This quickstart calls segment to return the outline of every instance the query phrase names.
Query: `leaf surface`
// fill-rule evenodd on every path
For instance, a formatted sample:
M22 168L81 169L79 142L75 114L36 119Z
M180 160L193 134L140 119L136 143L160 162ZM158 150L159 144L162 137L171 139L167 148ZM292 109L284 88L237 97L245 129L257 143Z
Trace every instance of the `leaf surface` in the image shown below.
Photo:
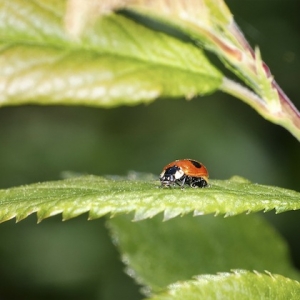
M232 273L221 273L217 275L206 275L198 276L196 280L181 282L171 285L166 293L150 298L153 300L195 300L202 299L247 300L249 299L256 300L286 299L295 300L299 299L300 289L300 283L280 275L272 274L254 273L242 270L237 270Z
M121 105L133 105L154 100L159 97L185 97L189 99L197 95L212 93L220 86L222 79L221 73L209 63L201 50L191 43L180 40L159 32L154 31L123 16L114 14L100 17L86 27L81 36L76 39L67 33L64 26L64 21L66 10L64 1L32 1L11 0L1 2L0 7L0 105L12 105L32 103L49 105L50 104L88 105L106 107L111 107Z
M177 188L160 188L160 183L151 175L142 176L137 173L133 173L128 177L114 177L106 178L94 176L85 176L56 181L40 183L0 190L0 222L16 217L17 221L27 217L31 213L37 212L38 220L61 213L64 219L68 219L89 211L89 218L94 219L109 213L113 214L133 212L135 221L153 217L163 211L165 220L181 215L192 213L196 215L207 214L222 214L229 216L247 212L266 211L274 209L278 212L300 209L300 194L294 191L276 187L254 184L240 177L234 177L229 180L211 180L208 188L199 189L187 188L183 189Z
M230 271L232 269L239 269L256 270L262 272L266 270L294 278L300 278L299 274L295 270L290 261L286 244L282 239L267 222L255 215L239 216L229 218L224 218L209 216L196 217L187 216L180 218L176 218L167 222L161 222L161 218L157 217L139 222L131 222L131 218L127 216L119 216L108 221L113 238L119 247L124 262L127 266L128 273L136 279L136 281L147 287L153 292L160 291L170 284L182 280L188 280L196 275Z

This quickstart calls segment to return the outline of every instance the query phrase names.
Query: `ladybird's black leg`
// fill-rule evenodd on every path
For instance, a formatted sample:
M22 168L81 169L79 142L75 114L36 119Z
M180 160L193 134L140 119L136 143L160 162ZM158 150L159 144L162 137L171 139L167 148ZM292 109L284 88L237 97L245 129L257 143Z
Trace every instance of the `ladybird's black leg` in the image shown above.
M195 179L195 178L192 177L189 183L190 187L194 188L197 187L197 183Z
M207 181L203 179L202 179L201 183L201 187L207 187L208 185Z
M182 188L183 188L183 187L186 182L187 175L186 177L185 175L181 177L181 178L176 180L176 184Z
M186 184L187 183L188 185L188 181L189 177L185 175L181 178L181 185L180 183L181 189L184 189L184 184Z
M209 186L208 185L208 184L206 180L202 178L201 177L200 186L201 188Z
M191 187L193 187L193 177L189 176L186 176L186 182L185 183Z
M197 178L199 177L193 177L190 183L190 186L196 188L194 187L198 187L202 188L208 186L207 181L205 180L201 177Z
M178 179L175 181L177 185L181 187L182 185L182 180L180 179ZM175 185L175 184L174 183L174 185Z
M184 187L185 182L186 180L186 176L183 176L181 184L181 189L185 188Z

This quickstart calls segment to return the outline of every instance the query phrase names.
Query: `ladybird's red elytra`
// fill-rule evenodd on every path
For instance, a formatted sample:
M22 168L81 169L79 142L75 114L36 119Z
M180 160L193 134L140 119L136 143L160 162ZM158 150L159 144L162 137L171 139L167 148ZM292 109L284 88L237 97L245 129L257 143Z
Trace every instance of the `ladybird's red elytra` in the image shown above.
M167 187L175 186L176 184L182 187L186 184L192 187L198 187L202 188L208 186L208 179L209 175L207 170L205 166L201 163L195 160L191 159L181 159L170 163L164 167L162 172L160 175L160 181L162 186Z

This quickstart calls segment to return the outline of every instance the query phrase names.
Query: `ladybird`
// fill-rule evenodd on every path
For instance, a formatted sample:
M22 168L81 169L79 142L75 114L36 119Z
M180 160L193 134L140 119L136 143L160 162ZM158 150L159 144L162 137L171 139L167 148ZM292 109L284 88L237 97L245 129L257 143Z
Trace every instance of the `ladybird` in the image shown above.
M177 160L168 164L164 167L162 172L160 175L160 181L162 186L167 187L178 185L182 187L186 184L194 188L198 187L202 188L208 186L208 179L209 175L207 170L205 166L201 163L195 160L189 159L183 159L181 160Z

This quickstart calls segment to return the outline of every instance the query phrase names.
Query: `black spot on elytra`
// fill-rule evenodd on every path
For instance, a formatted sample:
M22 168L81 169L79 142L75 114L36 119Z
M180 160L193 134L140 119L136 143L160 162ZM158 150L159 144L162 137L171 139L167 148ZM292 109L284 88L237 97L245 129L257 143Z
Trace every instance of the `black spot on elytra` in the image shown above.
M194 160L188 160L197 168L201 168L202 166L200 163Z

